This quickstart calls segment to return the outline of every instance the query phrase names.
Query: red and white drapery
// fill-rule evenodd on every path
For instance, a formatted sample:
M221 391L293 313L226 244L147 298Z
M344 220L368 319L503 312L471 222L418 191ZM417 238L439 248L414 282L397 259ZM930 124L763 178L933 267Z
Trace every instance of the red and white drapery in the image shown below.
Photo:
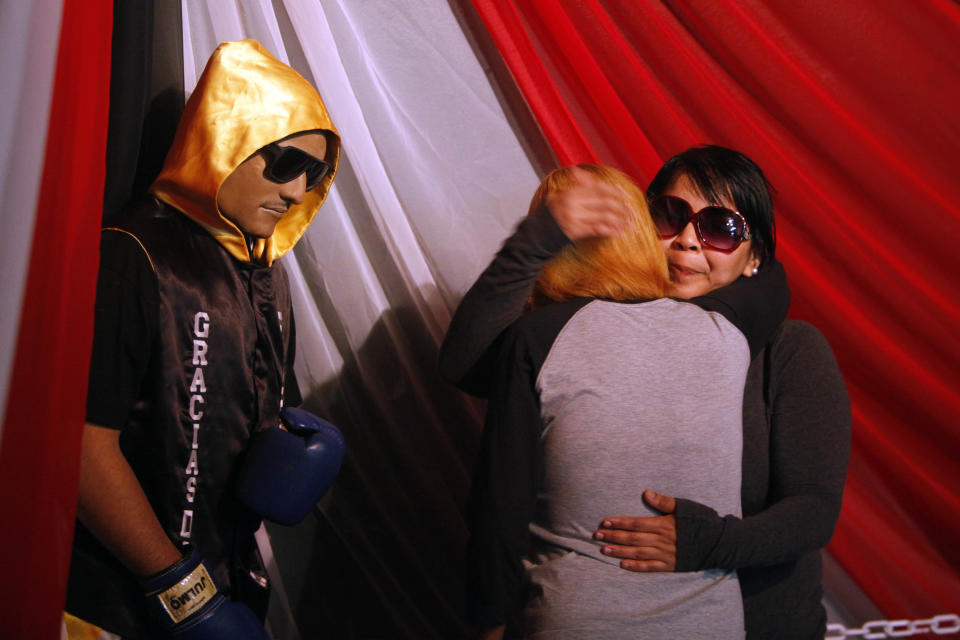
M4 233L4 395L2 432L0 436L0 546L3 550L4 597L0 601L0 636L14 638L58 638L74 521L79 443L84 411L101 215L108 113L112 3L75 0L5 3L0 10L5 60L23 73L22 82L5 86L3 134L11 141L4 149L2 229ZM8 246L11 233L20 246Z
M945 0L907 5L901 2L800 3L717 0L473 0L561 163L600 162L619 166L645 185L664 159L694 144L717 143L743 150L761 165L777 190L778 253L791 275L792 316L812 321L831 341L848 385L854 412L853 451L843 511L830 551L877 605L890 617L922 617L955 610L960 602L960 418L960 300L955 243L960 229L960 118L960 5Z
M695 143L714 142L741 149L759 162L776 186L780 253L791 275L794 316L810 320L827 335L840 361L854 404L854 449L843 514L830 551L888 617L918 618L955 610L960 600L960 420L960 337L960 307L953 244L960 230L960 151L960 8L951 1L810 3L686 0L473 0L474 5L560 162L599 161L621 167L645 184L662 159ZM464 537L461 508L478 427L477 416L434 379L432 360L448 312L523 210L537 178L509 130L447 1L363 3L239 0L233 3L183 2L187 85L217 40L256 37L315 79L344 135L345 166L334 194L290 263L301 342L297 372L310 402L336 405L345 416L353 457L320 527L358 571L342 589L364 588L403 636L442 637L457 623L459 555ZM111 13L108 1L45 0L0 8L5 57L25 70L3 104L3 334L4 414L0 445L0 499L4 578L13 588L0 604L0 636L56 638L69 556L93 303L108 105ZM304 577L287 568L305 563L313 537L287 533L279 559L284 581L301 602Z

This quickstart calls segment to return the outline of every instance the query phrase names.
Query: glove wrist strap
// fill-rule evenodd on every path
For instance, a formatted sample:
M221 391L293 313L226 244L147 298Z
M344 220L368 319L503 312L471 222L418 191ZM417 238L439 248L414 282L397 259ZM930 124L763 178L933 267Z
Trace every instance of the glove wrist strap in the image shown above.
M148 605L155 617L160 618L165 626L172 627L204 608L218 593L217 587L209 572L197 553L193 553L155 576L144 582Z

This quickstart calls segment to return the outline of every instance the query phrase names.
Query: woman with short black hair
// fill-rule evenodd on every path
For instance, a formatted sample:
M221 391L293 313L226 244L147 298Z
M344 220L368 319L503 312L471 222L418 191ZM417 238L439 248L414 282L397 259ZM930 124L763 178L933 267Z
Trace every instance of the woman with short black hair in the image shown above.
M617 188L631 211L631 230L615 237L587 239L564 248L542 269L533 291L538 307L509 327L498 346L498 363L492 381L482 449L469 506L470 531L468 601L473 622L495 639L514 614L519 614L511 632L522 636L596 638L693 637L709 624L711 638L743 638L743 611L735 571L714 569L654 576L623 571L592 539L592 529L609 508L652 513L641 501L642 488L656 482L734 516L740 515L741 417L743 385L750 358L784 318L789 301L783 269L775 260L737 284L687 302L662 297L669 284L664 256L641 190L621 172L605 167L583 165L549 173L530 207L535 212L547 196L575 184L581 174ZM738 213L727 210L728 225L706 234L714 243L727 245L733 257L749 232Z
M743 400L742 517L720 515L711 506L646 491L643 498L662 515L644 517L608 509L597 533L610 558L621 558L624 569L667 572L716 568L738 570L748 638L822 638L826 630L826 614L822 604L820 550L831 537L839 512L850 447L850 407L843 379L828 343L812 325L787 319L750 363ZM620 233L627 217L612 191L598 184L566 190L563 197L546 198L542 207L525 218L460 303L440 353L440 371L447 379L475 395L488 396L492 380L496 337L522 313L536 275L552 256L574 240ZM752 274L751 257L761 262L775 250L774 220L769 187L758 166L743 154L723 147L711 146L689 149L667 161L646 193L651 202L683 181L693 188L691 214L714 203L741 212L751 232L745 263L707 271L706 267L728 255L704 242L693 224L660 238L665 252L670 255L672 287L711 290ZM680 397L685 389L664 390Z

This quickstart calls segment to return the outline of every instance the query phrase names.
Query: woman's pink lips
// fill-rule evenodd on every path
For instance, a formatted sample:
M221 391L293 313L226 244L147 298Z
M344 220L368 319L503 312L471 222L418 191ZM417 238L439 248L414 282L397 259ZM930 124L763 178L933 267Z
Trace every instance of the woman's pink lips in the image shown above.
M690 276L702 274L703 272L695 269L674 263L669 263L669 268L671 272L677 275L682 276Z

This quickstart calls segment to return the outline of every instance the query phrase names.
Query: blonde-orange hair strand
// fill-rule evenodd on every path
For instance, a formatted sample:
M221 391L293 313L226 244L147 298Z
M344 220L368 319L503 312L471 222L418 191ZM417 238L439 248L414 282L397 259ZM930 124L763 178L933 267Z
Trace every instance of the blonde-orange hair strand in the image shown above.
M589 173L594 180L616 186L622 191L632 215L630 228L618 236L584 239L564 248L545 266L536 282L532 301L534 306L581 297L593 297L611 300L646 299L663 297L669 286L669 276L665 257L643 193L631 178L619 170L602 165L582 164L577 167ZM533 197L530 207L531 213L541 207L549 193L574 186L578 181L571 166L551 171L541 183Z

